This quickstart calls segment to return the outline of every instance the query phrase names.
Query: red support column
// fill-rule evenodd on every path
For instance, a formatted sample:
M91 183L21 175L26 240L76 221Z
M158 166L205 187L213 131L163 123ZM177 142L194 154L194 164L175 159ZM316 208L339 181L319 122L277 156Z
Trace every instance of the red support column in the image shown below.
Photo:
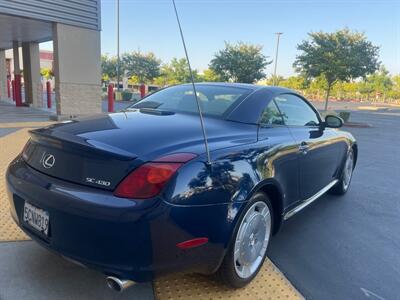
M109 84L108 87L108 112L114 112L114 86L113 84Z
M51 82L49 81L46 82L47 99L47 108L49 108L49 110L52 106L51 91Z
M146 88L145 84L142 83L140 86L140 97L143 98L145 97L146 93Z
M11 92L10 81L11 80L7 79L7 94L9 99L11 96Z
M16 101L15 86L15 80L13 80L11 81L12 87L12 97L14 102Z
M21 85L21 75L19 74L17 74L13 77L15 77L15 98L17 108L22 106L22 102Z

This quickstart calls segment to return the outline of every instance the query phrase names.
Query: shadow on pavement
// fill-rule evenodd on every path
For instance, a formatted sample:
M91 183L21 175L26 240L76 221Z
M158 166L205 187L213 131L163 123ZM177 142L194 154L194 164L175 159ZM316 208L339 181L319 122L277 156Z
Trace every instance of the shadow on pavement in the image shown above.
M23 242L6 242L0 243L0 300L21 299L39 299L43 300L48 299L153 299L153 293L151 284L139 284L134 286L121 294L115 292L106 287L105 276L100 273L78 266L42 248L30 240Z

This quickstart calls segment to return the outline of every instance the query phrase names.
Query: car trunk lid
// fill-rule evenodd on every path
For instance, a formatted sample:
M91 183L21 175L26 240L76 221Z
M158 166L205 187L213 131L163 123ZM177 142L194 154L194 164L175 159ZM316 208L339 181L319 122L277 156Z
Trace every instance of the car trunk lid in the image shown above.
M198 155L204 154L204 141L197 115L172 113L166 114L157 114L135 110L105 115L94 116L57 124L44 128L31 131L31 139L24 152L24 159L33 168L48 175L68 181L110 190L114 190L120 181L139 165L166 155L181 152L194 153ZM207 117L206 123L209 145L211 151L243 144L255 142L257 138L256 126Z
M24 150L23 157L29 166L43 173L54 177L72 182L109 190L113 190L116 186L126 175L131 170L141 163L136 159L136 155L122 149L94 140L88 140L66 132L54 131L50 129L31 130L31 138Z

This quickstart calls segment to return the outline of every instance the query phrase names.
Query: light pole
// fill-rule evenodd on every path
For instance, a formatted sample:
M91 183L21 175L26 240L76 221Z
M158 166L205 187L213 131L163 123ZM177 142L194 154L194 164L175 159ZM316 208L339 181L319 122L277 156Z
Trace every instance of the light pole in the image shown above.
M277 79L276 75L278 59L279 46L280 36L284 33L282 32L281 32L274 33L278 36L277 37L276 52L275 59L274 74L273 83L274 87L277 83Z
M119 93L120 89L120 45L119 38L120 40L119 33L120 22L119 19L119 0L116 0L116 10L117 28L117 71L117 90Z

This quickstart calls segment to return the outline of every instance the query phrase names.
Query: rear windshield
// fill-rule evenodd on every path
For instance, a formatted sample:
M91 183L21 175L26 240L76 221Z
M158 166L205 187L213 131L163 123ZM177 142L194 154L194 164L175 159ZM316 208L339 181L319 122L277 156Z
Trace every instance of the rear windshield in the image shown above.
M130 107L133 108L147 108L175 112L198 113L197 106L193 91L193 87L190 85L179 85L161 90L147 97L141 101ZM202 110L203 114L218 117L223 117L226 112L238 102L245 98L251 91L250 89L224 86L200 85L196 85L197 94Z

